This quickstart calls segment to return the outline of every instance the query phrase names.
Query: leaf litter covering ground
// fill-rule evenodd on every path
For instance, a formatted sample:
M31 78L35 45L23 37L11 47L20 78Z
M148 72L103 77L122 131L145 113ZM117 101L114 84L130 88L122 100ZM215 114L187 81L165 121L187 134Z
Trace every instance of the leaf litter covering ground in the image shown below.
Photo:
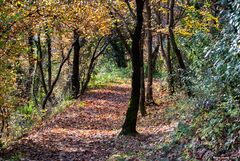
M138 126L139 135L135 137L129 136L122 136L118 137L122 125L124 120L130 95L130 85L114 85L98 89L89 90L84 96L73 105L62 113L42 123L43 124L29 133L8 149L4 155L19 155L22 159L20 160L39 160L43 161L58 160L64 161L75 160L84 160L88 161L95 160L117 160L121 158L127 160L159 160L158 156L160 156L161 152L158 147L162 143L164 138L171 132L175 126L175 123L169 124L165 123L161 118L163 115L163 110L171 104L164 101L167 96L166 92L163 91L155 93L160 93L157 97L161 102L159 106L152 106L147 109L148 115L144 118L139 115Z

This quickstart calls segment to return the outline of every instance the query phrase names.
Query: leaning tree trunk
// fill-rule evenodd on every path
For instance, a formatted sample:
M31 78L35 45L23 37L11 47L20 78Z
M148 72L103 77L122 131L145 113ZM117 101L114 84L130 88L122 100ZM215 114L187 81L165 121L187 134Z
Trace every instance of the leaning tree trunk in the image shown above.
M48 92L47 87L45 80L45 78L43 66L43 55L41 43L40 37L40 33L38 36L38 39L36 43L37 47L37 51L38 55L37 64L39 68L41 80L42 86L45 94L49 93Z
M151 11L150 0L146 0L146 7L147 15L146 13L147 23L147 40L148 56L148 75L147 92L147 102L149 103L153 103L153 93L152 89L153 79L153 57L152 53L153 55L152 48L152 35L151 26L152 28L151 23Z
M141 51L140 46L141 36L143 21L143 14L142 14L144 6L144 1L142 0L136 0L137 19L134 33L132 36L132 66L133 70L132 77L132 83L131 96L129 106L127 111L125 120L120 133L122 135L133 135L137 134L136 128L137 116L139 106L140 88L140 77L141 79L140 72L140 55Z
M52 43L50 35L48 30L50 29L46 28L45 35L46 33L46 43L47 47L48 61L48 88L50 88L52 83L52 58L51 47Z
M186 71L187 69L182 56L181 53L181 52L177 45L175 38L174 31L173 32L174 24L174 12L175 0L170 0L170 6L169 23L169 34L172 47L173 50L177 57L181 71L180 70L180 75L183 82L186 87L186 89L188 96L192 96L192 93L190 89L190 81L186 80L183 80L182 78L187 76L187 71Z
M85 79L86 80L82 82L81 94L85 94L83 93L86 91L88 84L90 81L92 73L94 70L96 62L95 62L99 57L100 56L101 56L106 49L109 44L108 40L107 42L106 40L104 44L98 52L97 51L100 45L100 44L104 37L101 37L98 41L98 42L95 48L89 64L87 74Z
M179 64L180 68L184 71L186 70L186 67L182 57L181 52L178 47L175 39L174 30L173 32L174 24L174 10L175 0L170 0L170 8L169 23L169 31L170 39L172 47L173 50L177 57Z
M73 59L72 70L72 74L71 78L72 84L71 83L72 87L72 97L76 99L78 96L80 89L80 75L79 71L80 57L80 50L79 35L77 31L74 31L74 40L76 40L74 44L74 52Z
M42 109L45 109L48 99L49 100L52 93L56 84L59 79L62 69L64 65L69 58L72 51L72 49L74 45L74 43L73 43L70 49L69 49L67 54L66 57L63 57L57 72L57 74L50 87L49 86L49 90L48 92L43 100Z

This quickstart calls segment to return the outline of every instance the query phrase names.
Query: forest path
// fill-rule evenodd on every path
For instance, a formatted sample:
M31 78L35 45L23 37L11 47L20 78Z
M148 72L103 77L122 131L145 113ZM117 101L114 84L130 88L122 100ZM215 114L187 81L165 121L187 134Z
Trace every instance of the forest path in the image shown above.
M91 89L81 98L63 112L44 122L39 127L34 129L16 143L11 149L11 154L15 153L15 158L23 158L20 160L39 160L44 161L59 160L63 161L78 160L84 160L88 161L93 160L117 160L121 159L126 160L140 160L144 159L151 160L159 160L158 156L161 152L158 147L169 132L173 130L175 124L164 123L162 118L164 109L168 107L171 103L166 101L167 93L162 90L157 97L161 101L159 106L152 106L147 109L148 115L144 118L139 115L138 124L137 128L140 134L137 137L125 136L118 137L118 133L120 132L125 116L130 95L130 85L121 84L119 85L112 85L98 89Z

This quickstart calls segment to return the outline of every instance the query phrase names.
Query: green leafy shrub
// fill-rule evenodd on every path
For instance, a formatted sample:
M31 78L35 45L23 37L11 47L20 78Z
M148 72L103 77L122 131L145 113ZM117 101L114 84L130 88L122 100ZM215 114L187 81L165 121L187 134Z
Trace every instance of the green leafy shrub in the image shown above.
M205 149L206 153L210 151L215 156L220 156L237 150L240 145L240 138L239 134L240 128L240 124L239 120L240 116L240 61L240 17L239 13L240 7L240 0L227 2L226 6L228 6L221 15L222 29L220 33L210 34L206 34L199 32L189 39L183 38L181 40L181 47L187 55L189 62L194 62L189 65L190 71L187 78L184 78L191 81L191 88L194 93L195 99L190 98L191 101L186 101L186 99L180 99L173 110L168 110L179 121L178 127L177 127L173 136L172 148L168 151L173 151L176 146L181 147L177 149L179 156L189 161L189 158L196 158L196 151L200 148Z

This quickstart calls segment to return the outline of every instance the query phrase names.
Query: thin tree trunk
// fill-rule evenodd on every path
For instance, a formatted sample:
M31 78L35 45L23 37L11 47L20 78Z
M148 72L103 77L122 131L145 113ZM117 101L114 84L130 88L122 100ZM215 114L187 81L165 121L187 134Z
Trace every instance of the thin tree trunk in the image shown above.
M7 120L7 109L3 107L0 107L0 116L1 122L0 126L1 124L0 135L0 139L3 137L6 124Z
M151 8L149 0L146 0L146 7L147 15L146 13L147 23L147 41L148 57L148 75L147 92L147 101L148 103L152 103L154 102L153 99L153 93L152 89L153 81L153 57L152 53L153 55L152 48L152 34L151 27L152 29L151 20Z
M38 81L39 83L38 70L38 66L37 62L36 62L32 75L31 91L31 97L34 102L34 103L36 107L39 107L39 104L37 98L38 95L37 94L39 89L39 85Z
M174 51L176 55L181 69L184 71L186 70L186 67L184 61L182 57L181 52L178 47L175 39L174 30L173 32L174 24L174 12L175 0L170 0L170 7L169 22L169 31L170 39L173 51Z
M175 93L174 84L173 69L172 65L171 54L170 49L171 51L170 39L168 35L167 37L167 51L166 56L168 72L169 89L170 95L173 95L174 91Z
M154 50L152 55L153 55L152 61L153 59L152 64L153 68L152 66L152 72L155 73L157 71L156 66L156 64L158 56L160 46L158 43Z
M137 20L134 33L132 37L132 66L133 70L132 77L132 85L130 102L127 111L125 120L121 130L120 135L133 135L137 134L136 126L137 120L137 115L139 107L140 89L140 80L141 76L140 69L140 55L141 51L140 47L141 35L143 23L143 14L142 14L144 6L144 1L142 0L136 0Z
M80 50L79 35L77 31L74 31L74 40L76 40L74 44L74 53L73 57L72 74L71 80L72 82L72 97L76 99L78 96L80 89L80 75L79 71L80 57Z
M48 86L50 89L52 82L52 60L51 45L51 39L48 29L46 29L46 39L47 47L48 61Z
M31 96L31 92L32 80L34 68L34 53L33 46L34 44L32 31L30 29L28 37L28 44L29 48L28 55L28 61L29 65L28 70L28 79L26 85L26 91L28 95L29 99Z
M147 112L146 113L145 100L145 87L144 72L144 59L143 50L144 38L144 34L143 34L141 42L141 48L140 61L141 73L140 92L140 100L139 104L141 105L139 105L140 111L142 116L146 116Z
M81 90L81 94L84 94L85 90L86 91L89 81L90 83L91 76L95 66L95 62L100 55L104 52L107 47L109 43L110 42L105 42L105 43L102 47L98 53L97 54L97 49L98 49L103 38L104 37L100 38L96 46L91 59L89 65L87 74L85 82L84 82Z
M192 93L189 86L190 86L190 81L188 80L184 80L181 78L186 78L187 74L187 69L182 56L181 53L181 52L178 47L175 39L174 30L173 32L174 24L174 10L175 0L170 0L170 7L169 24L169 31L170 39L173 51L174 51L177 57L181 71L180 72L181 81L183 81L183 82L186 87L186 89L188 96L192 96Z
M38 54L37 65L38 63L41 79L42 84L44 91L45 95L46 94L48 93L47 86L45 80L45 78L43 68L42 62L43 60L43 55L42 51L40 37L40 33L38 36L37 46L38 50L37 49Z
M161 48L160 46L162 54L162 55L166 63L168 75L167 81L168 83L168 90L170 95L172 95L174 92L174 88L173 73L172 64L171 60L170 47L171 47L170 44L169 36L166 36L167 42L167 51L166 53L163 45L163 37L161 33L160 33L159 37L159 41Z
M43 101L42 108L43 109L45 109L46 105L47 102L50 97L57 82L59 78L63 67L65 63L69 58L72 51L72 49L74 45L76 42L76 40L71 47L68 51L68 52L65 58L63 58L60 65L58 69L57 75L54 80L52 84L49 88L49 90L45 97Z

